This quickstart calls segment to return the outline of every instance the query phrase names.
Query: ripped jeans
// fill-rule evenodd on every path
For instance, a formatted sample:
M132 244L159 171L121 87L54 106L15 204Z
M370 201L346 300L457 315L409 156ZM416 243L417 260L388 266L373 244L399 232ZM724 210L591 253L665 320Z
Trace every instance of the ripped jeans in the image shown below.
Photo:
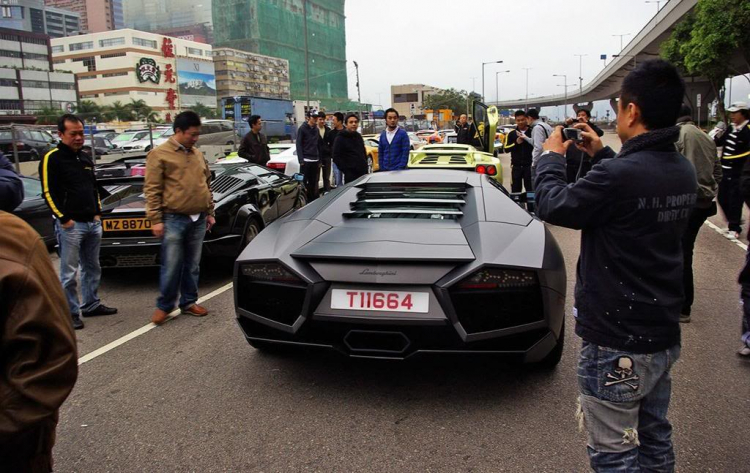
M580 398L579 420L588 432L587 448L592 469L597 472L674 472L675 457L671 439L672 429L667 417L671 393L671 382L670 369L680 356L680 345L653 354L637 354L597 345L584 341L579 358L578 375Z

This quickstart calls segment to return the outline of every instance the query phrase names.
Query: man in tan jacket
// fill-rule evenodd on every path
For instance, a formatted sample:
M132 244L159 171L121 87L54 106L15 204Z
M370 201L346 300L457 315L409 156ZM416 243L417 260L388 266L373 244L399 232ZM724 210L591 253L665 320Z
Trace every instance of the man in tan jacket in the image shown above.
M200 317L207 315L208 311L197 304L201 253L205 234L215 224L213 199L210 187L211 175L208 164L203 155L195 146L200 135L201 125L199 116L190 110L176 115L174 122L174 135L166 142L148 153L144 191L146 198L146 210L155 236L162 238L160 284L160 295L157 300L157 307L152 318L153 323L160 325L166 321L180 292L179 307L182 313Z
M41 237L30 226L14 215L0 211L0 319L0 472L52 472L52 454L59 409L70 393L76 381L78 372L76 342L67 302Z

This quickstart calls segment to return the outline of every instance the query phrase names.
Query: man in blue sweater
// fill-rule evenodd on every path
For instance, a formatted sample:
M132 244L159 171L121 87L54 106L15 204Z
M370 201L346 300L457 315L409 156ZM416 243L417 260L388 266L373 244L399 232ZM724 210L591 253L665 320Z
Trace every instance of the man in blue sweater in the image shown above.
M589 124L574 125L584 131L580 148L593 158L594 165L587 174L572 184L567 183L565 152L573 141L564 141L560 126L550 136L538 161L535 185L538 217L551 224L582 230L580 256L577 264L574 314L577 334L583 339L578 366L579 399L581 420L588 432L588 450L591 467L596 471L649 471L670 472L674 470L675 460L671 437L672 428L667 418L671 392L670 370L680 354L680 334L679 319L683 301L683 259L681 240L697 198L696 172L691 163L675 149L680 130L675 125L685 91L684 84L675 67L661 59L641 63L624 79L618 104L617 132L623 145L618 155L605 146Z
M379 171L389 171L406 169L408 162L410 148L411 144L407 132L399 127L399 114L394 108L389 108L385 113L385 117L387 129L381 133L379 141L378 151Z

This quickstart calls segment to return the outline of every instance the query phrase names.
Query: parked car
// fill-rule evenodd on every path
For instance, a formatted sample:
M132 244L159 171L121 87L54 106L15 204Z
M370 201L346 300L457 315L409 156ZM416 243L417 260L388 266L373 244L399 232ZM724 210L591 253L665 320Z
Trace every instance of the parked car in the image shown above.
M409 132L406 134L408 134L410 141L411 145L410 149L413 150L417 150L419 149L427 143L417 136L415 132Z
M199 146L218 145L225 145L230 146L236 143L239 143L241 139L235 132L233 122L229 120L206 120L202 122Z
M290 143L279 143L275 144L269 144L269 151L271 160L275 156L295 146L294 144ZM227 154L225 158L221 158L215 162L218 164L223 163L242 162L249 162L245 159L240 157L237 152L232 152ZM284 172L285 166L281 168L276 168L280 172ZM288 174L289 176L294 175L292 174Z
M93 135L95 138L98 137L104 138L110 141L112 141L115 137L119 135L119 133L113 130L109 130L105 131L99 131Z
M147 152L167 141L174 133L173 128L160 128L152 130L150 137L148 132L140 139L125 144L120 148L126 153Z
M245 339L256 349L272 352L280 347L307 347L330 350L356 357L403 359L422 353L480 353L511 356L549 368L557 365L563 352L566 284L565 262L559 247L545 225L521 208L495 179L471 171L417 169L406 172L383 172L365 176L321 198L265 230L247 246L235 262L234 281L236 319Z
M292 176L300 172L300 167L297 155L296 145L290 143L289 146L277 153L272 153L269 161L266 165L267 168L273 169L288 176Z
M234 257L265 228L279 218L287 215L306 204L304 188L297 179L264 167L247 163L211 165L213 179L211 185L215 202L216 224L205 237L203 255L207 257L222 256ZM113 163L125 177L98 178L100 185L104 187L102 198L103 213L102 218L103 235L100 252L101 267L117 267L158 266L160 262L161 239L152 235L150 222L145 215L144 178L140 175L131 173L134 169L142 169L143 164L126 163L127 173L122 171L122 163ZM106 174L107 165L97 166L97 175Z
M26 176L21 176L24 190L24 201L12 212L22 219L38 232L47 246L52 247L56 242L53 223L53 215L43 196L42 184L38 179Z
M26 128L15 128L15 140L19 162L38 161L49 151L56 146L57 140L48 132L40 129ZM8 127L0 129L0 149L9 159L12 163L14 161L13 152L12 130Z
M365 144L367 163L368 173L377 172L379 169L379 135L367 135L368 139L363 137Z
M149 130L129 130L124 132L117 135L111 140L113 144L122 149L126 144L143 139L144 137L148 138Z
M114 152L119 152L120 150L113 145L111 141L103 137L96 135L95 134L94 139L95 146L94 147L97 156L103 155L107 155ZM82 150L91 156L91 139L85 139L83 144Z

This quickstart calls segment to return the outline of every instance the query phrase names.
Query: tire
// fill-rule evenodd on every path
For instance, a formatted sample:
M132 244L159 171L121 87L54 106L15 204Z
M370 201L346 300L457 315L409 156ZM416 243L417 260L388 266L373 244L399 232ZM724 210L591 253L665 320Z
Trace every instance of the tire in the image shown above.
M151 150L151 146L149 145L147 145L144 149L145 152L149 152Z
M565 333L565 324L563 320L563 323L560 334L559 340L557 344L549 354L543 359L535 364L536 367L542 370L554 370L561 360L562 354L564 349Z
M243 243L242 247L240 251L244 250L244 249L251 241L257 237L261 230L260 226L256 219L251 217L246 225L245 230L243 237Z
M306 194L304 190L305 189L301 189L298 195L295 203L294 210L298 210L306 205L307 201L306 200Z
M369 174L373 173L374 161L371 155L368 155L367 160L367 164L368 174Z
M234 141L230 141L232 140L229 141L225 144L228 146L232 146L234 145Z

